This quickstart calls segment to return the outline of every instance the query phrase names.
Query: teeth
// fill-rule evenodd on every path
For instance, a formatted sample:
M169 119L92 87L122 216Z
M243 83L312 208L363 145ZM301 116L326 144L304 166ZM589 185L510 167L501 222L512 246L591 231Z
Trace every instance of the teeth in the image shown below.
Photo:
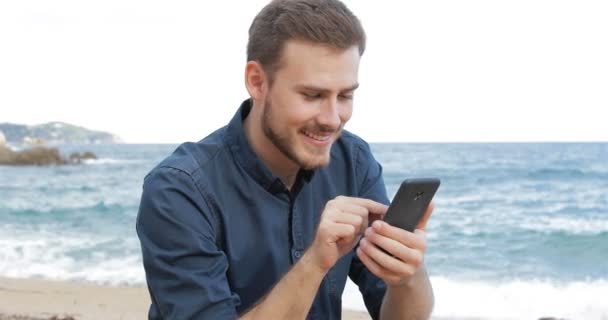
M310 132L306 131L302 132L307 136L313 139L320 141L324 141L328 140L331 136L332 135L316 135Z

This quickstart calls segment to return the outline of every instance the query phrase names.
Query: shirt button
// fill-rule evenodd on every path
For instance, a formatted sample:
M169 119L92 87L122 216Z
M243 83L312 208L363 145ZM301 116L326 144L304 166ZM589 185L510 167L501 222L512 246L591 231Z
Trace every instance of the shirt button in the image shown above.
M300 250L296 250L294 253L295 258L299 258L298 259L302 256L302 252Z

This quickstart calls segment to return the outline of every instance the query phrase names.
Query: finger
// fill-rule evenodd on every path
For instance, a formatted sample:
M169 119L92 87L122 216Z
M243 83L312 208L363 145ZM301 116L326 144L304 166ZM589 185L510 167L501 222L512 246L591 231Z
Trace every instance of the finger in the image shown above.
M343 207L342 210L345 212L355 214L361 216L363 219L360 232L363 233L365 230L369 225L369 211L364 207L350 202L346 203L342 203Z
M375 262L359 247L358 247L356 251L357 255L361 261L367 268L368 270L378 277L384 279L387 275L385 271Z
M432 201L427 208L424 215L423 216L419 222L416 227L416 229L420 229L425 230L428 219L429 219L434 208L434 204Z
M331 227L332 227L336 242L352 242L357 237L356 228L353 226L349 224L334 223Z
M384 215L388 209L387 205L369 199L352 197L340 196L335 199L341 202L343 201L353 203L357 205L361 206L367 209L369 213Z
M351 202L345 202L340 204L336 206L341 210L345 212L349 212L350 213L359 215L367 219L369 213L368 209L362 206L355 204Z
M382 251L367 239L363 238L360 242L359 248L379 266L387 271L396 275L407 276L411 276L415 272L417 268L413 265L404 262L394 257L389 255Z
M414 232L414 233L420 240L425 242L425 246L426 244L427 235L426 237L426 231L422 229L416 229Z
M359 248L357 248L357 255L361 261L366 267L371 272L378 277L384 280L388 284L397 284L401 283L403 278L401 276L389 273L375 262L363 251Z
M334 221L338 214L349 213L361 216L363 220L363 227L360 228L360 232L364 232L364 228L368 226L368 212L367 208L358 205L352 202L352 198L342 196L341 196L329 201L326 206L326 210L330 210L339 213L332 215Z
M376 233L370 227L365 233L365 240L373 244L379 249L384 250L387 254L392 256L403 262L411 265L417 268L422 265L423 259L423 251L418 250L410 248L395 240L383 236Z
M340 196L335 199L331 201L331 208L337 209L343 212L351 213L359 215L363 217L363 226L361 229L362 233L365 229L365 228L369 226L369 219L370 215L376 215L369 212L368 208L364 206L360 205L362 199L343 196Z
M335 214L334 216L330 218L334 223L341 224L345 224L353 226L355 229L356 234L362 234L365 230L367 226L367 219L359 215L345 212L340 212L339 214Z
M366 208L371 214L380 215L384 215L388 209L388 206L382 203L377 202L370 199L358 198L353 198L357 204Z
M426 238L398 227L393 226L383 221L375 221L372 225L373 231L381 235L397 241L410 248L419 250L424 252L426 249Z

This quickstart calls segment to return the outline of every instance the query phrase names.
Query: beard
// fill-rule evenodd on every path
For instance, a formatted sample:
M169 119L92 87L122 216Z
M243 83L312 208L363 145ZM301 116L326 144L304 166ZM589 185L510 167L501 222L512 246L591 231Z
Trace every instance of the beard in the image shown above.
M339 137L342 131L343 123L336 129L314 123L307 124L303 127L298 129L295 136L290 136L290 130L285 130L281 131L277 128L278 120L273 114L274 107L269 97L263 106L262 123L263 133L283 155L305 170L313 170L329 165L331 144L328 148L317 148L303 144L299 136L301 131L326 134L331 133L336 135L335 140Z

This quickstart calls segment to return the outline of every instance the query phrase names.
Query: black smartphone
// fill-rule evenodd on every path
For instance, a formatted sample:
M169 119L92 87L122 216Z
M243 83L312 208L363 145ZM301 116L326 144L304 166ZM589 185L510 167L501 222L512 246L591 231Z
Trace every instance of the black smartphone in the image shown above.
M415 228L424 214L433 197L440 185L440 180L436 178L419 178L415 179L407 179L403 181L388 209L383 220L393 226L396 226L408 231L413 232Z

